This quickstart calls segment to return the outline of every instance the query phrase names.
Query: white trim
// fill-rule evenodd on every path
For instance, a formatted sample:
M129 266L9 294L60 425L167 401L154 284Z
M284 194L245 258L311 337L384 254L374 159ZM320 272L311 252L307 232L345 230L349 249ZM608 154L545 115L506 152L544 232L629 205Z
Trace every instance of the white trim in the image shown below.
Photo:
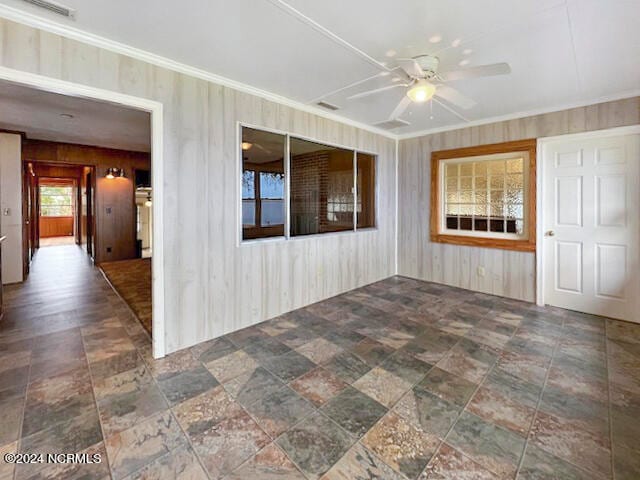
M243 240L239 246L239 248L245 248L259 245L267 243L280 243L303 242L312 240L329 238L339 236L358 235L371 234L379 231L378 227L368 227L364 228L361 228L355 231L351 230L303 235L288 237L283 236L269 237L253 239Z
M239 122L236 123L236 154L235 159L236 169L236 186L237 190L234 194L236 198L236 219L237 223L236 230L236 247L241 246L243 242L243 187L242 183L243 177L242 131L243 125Z
M276 129L238 120L237 123L240 127L245 127L285 136L289 136L293 138L331 147L347 150L354 150L360 153L376 156L380 155L379 153L362 149L357 147L324 140L313 137L307 136L289 131Z
M0 17L35 28L91 45L154 65L230 88L296 109L380 135L388 138L395 139L396 135L379 128L328 112L318 107L293 100L283 96L261 89L158 55L100 36L84 31L80 29L9 6L0 3Z
M506 121L521 119L538 115L564 111L569 109L585 107L613 101L621 100L640 96L640 89L637 89L617 94L568 103L550 107L546 107L497 116L451 125L402 134L396 134L397 140L404 140L416 138L433 134L462 129L469 127L479 126Z
M570 134L567 134L538 138L539 143L541 141L545 143L560 140L573 140L586 139L603 138L612 136L629 135L640 133L640 124L636 124L632 125L629 125L605 129L582 132Z
M543 230L544 228L544 214L543 210L544 204L543 200L545 191L544 186L544 159L542 154L545 141L545 138L538 138L536 144L536 254L536 275L535 292L536 304L539 306L544 306L544 289L543 258L542 249L544 238Z
M151 138L152 183L154 191L153 213L153 236L154 248L152 260L153 281L152 279L153 351L154 358L164 357L166 350L165 325L163 233L162 199L163 194L163 105L159 102L60 80L0 66L0 79L28 86L36 89L68 96L84 98L125 106L149 112L151 116Z
M152 324L153 354L154 358L163 358L166 353L165 307L164 258L164 230L163 207L164 186L163 155L163 104L154 101L155 105L151 107L151 140L152 146L151 150L152 184L154 201L152 205L152 234L153 244L152 267Z
M395 276L399 274L399 202L399 141L397 138L395 141L395 225L394 254L394 270ZM376 177L377 180L377 174Z
M358 178L357 159L358 151L354 149L353 152L352 169L353 173L352 184L352 191L353 207L352 218L353 230L356 231L358 230L357 225L357 201L358 197L357 182ZM374 183L374 193L377 193L377 189ZM374 213L376 209L375 200L374 200ZM374 168L375 170L375 163Z
M285 157L286 161L284 161L285 179L285 195L284 199L285 207L285 217L284 234L285 240L290 239L291 219L291 192L290 185L291 187L290 162L290 135L285 135Z
M546 144L559 140L569 140L589 139L623 135L640 134L640 125L632 125L607 129L546 137L537 138L537 154L536 177L537 181L536 190L537 199L536 238L536 304L539 306L545 306L544 261L544 250L543 246L545 221L544 202L545 187L544 182L545 165L544 150Z

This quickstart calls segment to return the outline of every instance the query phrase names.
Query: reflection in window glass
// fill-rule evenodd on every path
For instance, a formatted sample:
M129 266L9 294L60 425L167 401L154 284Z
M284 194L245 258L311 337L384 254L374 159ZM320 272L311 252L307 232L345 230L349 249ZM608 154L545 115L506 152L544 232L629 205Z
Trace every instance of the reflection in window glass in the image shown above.
M354 151L323 145L290 137L290 208L291 214L290 235L294 236L350 230L354 228L354 170L353 165Z
M357 216L357 228L366 228L375 227L375 156L361 153L357 153L357 200L356 204Z
M261 215L261 226L284 225L285 221L284 197L285 191L284 185L285 181L284 173L266 172L260 172L260 179Z
M525 159L519 155L517 158L471 161L450 161L446 163L444 183L445 217L445 226L449 230L506 233L524 235L524 225Z
M285 210L284 198L285 188L285 152L286 136L278 134L242 127L242 155L243 163L242 186L242 203L243 239L251 239L278 236L284 236Z
M281 236L299 236L333 232L354 231L358 228L376 227L375 207L376 195L376 156L336 147L242 126L241 144L242 158L241 191L242 197L242 240ZM287 150L290 154L285 158Z
M242 210L243 226L251 226L255 225L255 189L254 185L255 177L255 172L250 170L244 170L242 180Z

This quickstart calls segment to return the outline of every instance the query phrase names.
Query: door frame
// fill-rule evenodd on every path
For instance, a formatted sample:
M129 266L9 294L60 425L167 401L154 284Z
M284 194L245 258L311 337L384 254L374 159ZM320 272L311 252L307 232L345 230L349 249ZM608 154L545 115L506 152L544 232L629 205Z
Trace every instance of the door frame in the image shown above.
M640 134L640 125L630 125L600 130L547 137L542 137L537 139L537 154L536 175L537 181L536 190L537 208L536 231L536 304L539 306L545 306L545 285L544 280L545 276L544 267L544 227L545 223L544 196L546 191L544 183L545 177L545 163L547 160L544 156L545 146L549 143L560 140L570 140L591 139L625 135Z
M85 190L85 200L87 213L86 232L86 250L88 255L95 261L95 203L95 194L96 166L87 166L84 168L89 168L89 172L84 172Z
M151 149L152 183L155 189L152 210L154 218L153 229L154 247L154 254L152 258L152 342L154 359L164 357L166 352L165 323L165 309L164 282L165 278L163 239L163 219L161 207L163 202L163 104L156 101L124 94L113 91L88 86L0 66L0 79L48 92L100 101L132 108L150 113L151 121Z

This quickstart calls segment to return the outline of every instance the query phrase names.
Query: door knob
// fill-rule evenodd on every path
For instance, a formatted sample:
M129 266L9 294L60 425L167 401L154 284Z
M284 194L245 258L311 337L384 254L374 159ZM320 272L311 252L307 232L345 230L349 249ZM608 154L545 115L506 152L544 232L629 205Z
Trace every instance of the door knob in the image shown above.
M545 236L547 236L551 237L555 235L555 232L552 230L550 230L545 233Z

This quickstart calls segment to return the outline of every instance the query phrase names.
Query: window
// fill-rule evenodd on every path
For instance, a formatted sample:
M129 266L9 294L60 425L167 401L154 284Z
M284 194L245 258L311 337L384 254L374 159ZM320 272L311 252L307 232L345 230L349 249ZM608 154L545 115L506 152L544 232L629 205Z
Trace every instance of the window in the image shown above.
M247 228L255 226L256 212L255 177L255 171L251 170L244 170L242 180L242 198L243 202L242 215L243 227Z
M354 152L294 138L290 138L290 166L291 236L354 230Z
M242 131L242 142L241 146L243 167L242 176L242 211L243 239L252 239L284 235L285 211L285 175L284 164L286 136L245 127Z
M357 220L357 228L375 227L375 156L358 152L357 155L357 186L356 190L357 194L356 202Z
M266 227L274 225L284 225L284 173L270 172L260 172L260 185L261 213L260 218L262 227Z
M359 228L375 227L375 174L376 156L280 134L242 127L242 240L277 236L292 237L333 232L353 231Z
M432 153L431 230L431 240L435 242L529 251L535 250L535 140L522 141L435 152Z
M73 188L70 186L50 186L40 185L40 210L41 216L48 217L68 217L73 216Z

